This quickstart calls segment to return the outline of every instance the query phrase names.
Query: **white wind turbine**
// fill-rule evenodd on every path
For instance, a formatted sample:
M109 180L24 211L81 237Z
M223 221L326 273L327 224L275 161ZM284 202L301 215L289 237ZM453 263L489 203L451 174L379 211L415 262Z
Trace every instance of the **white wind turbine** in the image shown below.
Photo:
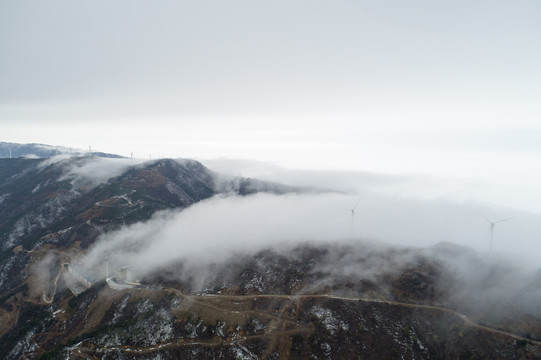
M500 220L494 221L492 221L483 215L479 212L478 213L479 215L489 223L489 228L490 248L490 252L492 252L493 246L493 241L494 231L496 224L502 222L514 219L515 218L505 218Z
M360 203L361 199L360 197L359 199L354 206L350 209L351 213L351 238L355 237L354 236L354 222L355 210L359 203Z

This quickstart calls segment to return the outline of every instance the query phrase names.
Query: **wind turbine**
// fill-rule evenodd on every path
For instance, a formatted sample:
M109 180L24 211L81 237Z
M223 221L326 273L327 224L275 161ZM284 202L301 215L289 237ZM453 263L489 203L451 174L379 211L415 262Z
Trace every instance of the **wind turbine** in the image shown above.
M490 252L492 252L493 245L493 241L494 231L496 224L502 222L514 219L515 218L507 218L495 221L492 221L490 220L479 212L478 213L479 215L489 223L489 228L490 248Z
M10 160L12 157L12 153L11 148L8 148L10 156L9 155Z
M350 209L351 213L351 238L355 237L354 236L354 222L355 210L359 203L360 203L361 199L360 197L359 199L354 206Z

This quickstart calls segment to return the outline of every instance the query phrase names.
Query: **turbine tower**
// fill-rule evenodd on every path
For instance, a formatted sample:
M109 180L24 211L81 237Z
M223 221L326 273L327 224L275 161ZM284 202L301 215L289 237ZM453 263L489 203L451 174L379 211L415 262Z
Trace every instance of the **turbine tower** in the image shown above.
M11 148L8 148L9 152L9 157L11 160L12 156L12 153Z
M490 252L492 252L493 246L493 241L494 231L496 224L502 222L514 219L515 218L507 218L495 221L492 221L480 213L478 212L479 215L489 223L489 230L490 248Z

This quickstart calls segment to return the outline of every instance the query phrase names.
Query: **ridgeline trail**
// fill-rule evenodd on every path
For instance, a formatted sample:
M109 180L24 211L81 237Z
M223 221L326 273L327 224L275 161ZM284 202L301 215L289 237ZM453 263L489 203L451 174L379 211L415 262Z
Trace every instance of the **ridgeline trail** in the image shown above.
M529 341L538 345L541 345L541 341L537 341L519 336L519 335L488 327L474 322L465 315L444 307L434 305L430 305L411 303L389 300L385 300L355 297L345 297L327 294L286 295L276 294L242 295L234 295L209 294L205 295L182 295L187 298L208 297L230 299L263 298L278 298L292 300L298 299L315 298L333 299L345 301L360 301L370 303L382 303L395 306L399 306L411 308L415 308L428 309L445 312L456 316L466 323L466 324L475 328L506 336L512 337L518 340L524 340Z

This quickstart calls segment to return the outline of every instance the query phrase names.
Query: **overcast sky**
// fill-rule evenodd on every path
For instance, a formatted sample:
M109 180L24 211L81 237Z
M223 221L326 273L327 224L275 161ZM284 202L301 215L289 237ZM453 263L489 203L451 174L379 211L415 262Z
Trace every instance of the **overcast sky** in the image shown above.
M470 178L492 184L495 188L483 200L498 195L501 204L536 210L541 192L541 24L539 1L307 1L137 1L14 1L0 0L0 142L34 142L92 149L140 157L236 158L265 161L293 168L362 170L392 174L416 173L453 178Z

